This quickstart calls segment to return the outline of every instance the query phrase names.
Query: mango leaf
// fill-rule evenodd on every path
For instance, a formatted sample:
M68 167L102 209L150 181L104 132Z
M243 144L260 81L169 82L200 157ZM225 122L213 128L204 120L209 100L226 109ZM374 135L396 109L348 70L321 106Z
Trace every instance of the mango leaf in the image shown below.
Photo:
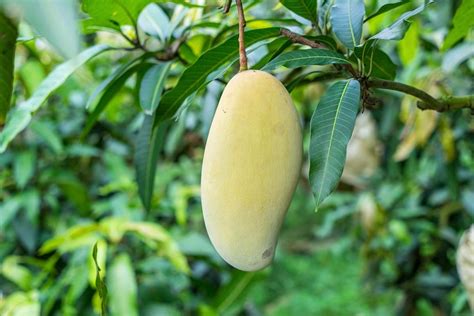
M317 8L317 0L280 0L283 6L287 8L298 15L310 21L315 25L318 23Z
M392 10L398 7L406 4L410 2L410 0L403 0L401 1L392 3L388 3L383 5L375 12L369 15L364 21L364 23L375 17Z
M333 29L336 36L347 48L352 49L359 45L362 35L363 20L365 12L365 8L363 0L335 0L334 4L331 9L331 13L330 18Z
M316 36L305 36L305 37L318 43L324 44L328 49L335 50L336 52L337 48L337 44L333 37L325 35L320 35Z
M150 3L155 2L151 0L103 0L99 1L93 0L84 0L82 3L82 10L91 17L87 20L86 27L91 28L107 28L119 31L121 25L135 25L140 12Z
M272 70L280 66L284 66L288 68L296 68L304 66L315 65L340 64L348 64L349 62L344 56L336 52L324 49L307 49L303 50L298 50L285 53L279 56L273 60L262 69L265 70Z
M72 59L56 67L40 85L30 98L26 101L10 111L8 115L4 129L0 133L0 153L5 151L10 141L27 126L31 119L31 113L37 110L46 100L51 93L64 83L69 76L82 65L95 56L109 49L109 47L105 45L99 45L88 48Z
M0 273L3 277L17 285L20 288L24 290L28 290L32 289L34 277L32 272L22 265L20 264L21 258L17 256L9 256L5 258L0 266Z
M154 127L161 121L172 117L187 98L211 81L221 75L223 66L233 64L238 58L238 35L235 35L219 45L210 49L198 58L194 64L190 66L184 71L175 87L163 95L161 102L156 112ZM263 28L265 29L252 30L245 32L245 39L247 47L266 39L279 36L280 28Z
M434 2L434 0L429 0L422 5L413 10L404 13L391 25L370 38L371 39L394 40L398 40L403 38L406 32L410 25L409 19L414 16L420 13L430 4Z
M468 33L474 26L474 2L471 0L463 0L461 4L457 10L454 17L452 21L453 27L449 32L447 36L443 45L442 49L445 50L453 46L456 42L465 37Z
M145 7L138 17L138 24L143 31L152 36L159 38L162 42L166 42L169 38L171 34L170 20L164 11L155 3L151 3Z
M16 40L18 33L16 23L8 18L0 11L0 125L5 121L6 115L11 106L11 99L13 87L14 57L15 56Z
M25 0L5 0L4 3L10 11L19 13L31 26L53 46L55 50L68 59L77 55L80 50L80 35L77 23L76 0L51 0L41 2L41 6L37 1Z
M449 73L456 69L459 65L468 60L474 57L474 42L464 42L447 51L443 57L442 68L445 72Z
M355 47L354 53L359 59L363 61L364 67L364 72L369 76L387 80L391 80L395 79L397 67L386 53L379 49L375 47L374 41L368 41L361 47Z
M88 117L86 124L81 134L81 138L84 138L90 131L98 119L100 115L105 109L106 107L113 98L121 89L129 77L135 73L143 70L149 68L151 64L143 62L141 57L139 57L126 64L123 65L109 76L96 90L88 101L88 106L93 107L93 111ZM101 95L96 99L94 98L98 95Z
M329 22L330 9L334 1L335 0L321 0L319 1L318 2L318 23L319 27L325 31L327 26L328 20Z
M135 156L134 159L137 178L137 183L140 197L145 208L148 212L150 210L153 192L159 151L163 144L164 133L167 127L162 124L153 130L153 117L149 115L145 115L143 123L136 140Z
M262 273L254 272L245 272L237 270L234 270L232 274L229 282L218 291L211 306L215 310L217 315L227 314L230 308L235 305L244 300L252 283L258 281L259 277L262 276Z
M357 80L338 81L330 87L323 96L312 116L311 123L310 150L309 148L310 163L309 180L310 180L317 208L334 189L338 183L343 171L346 155L346 148L352 134L360 102L360 85Z
M136 277L130 257L126 253L122 253L115 257L108 271L107 283L108 293L108 297L111 314L119 316L131 316L138 315L137 294L137 288Z
M50 122L43 121L39 120L35 120L37 121L32 122L30 126L35 135L39 137L52 149L55 154L63 154L64 148L60 135L56 129L54 124Z
M36 151L32 149L27 150L23 151L16 155L16 159L14 161L14 166L13 170L15 182L20 189L23 189L34 174L35 167L36 161Z
M409 65L416 60L417 54L419 53L421 46L420 41L420 37L421 23L418 18L412 23L410 27L405 34L404 38L397 43L398 51L400 60L405 67Z
M102 277L103 273L101 273L102 269L100 267L98 263L98 243L97 241L94 245L92 255L96 270L96 278L95 285L101 301L101 315L104 316L106 315L107 307L107 296L108 292L107 287ZM105 269L105 266L103 266L103 269ZM106 245L104 241L103 243Z
M140 85L139 98L140 104L146 115L152 115L159 104L164 86L169 70L171 67L171 63L161 63L151 67L145 74L142 80Z
M277 38L268 44L267 47L269 53L266 55L253 66L250 68L255 69L260 69L266 65L269 62L282 53L285 49L291 45L291 41L285 38Z

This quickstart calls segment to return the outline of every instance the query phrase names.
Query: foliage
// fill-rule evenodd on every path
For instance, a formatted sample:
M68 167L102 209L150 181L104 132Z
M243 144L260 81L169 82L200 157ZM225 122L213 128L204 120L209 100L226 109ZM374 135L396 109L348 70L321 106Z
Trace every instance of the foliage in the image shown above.
M447 97L472 94L472 37L468 30L473 12L469 1L280 1L244 1L247 24L245 35L250 68L272 71L291 92L305 131L305 167L284 227L274 265L266 271L248 274L232 269L219 258L205 234L199 196L200 170L205 140L222 87L238 70L237 14L234 7L225 15L216 1L109 1L51 1L44 8L27 1L0 0L0 39L0 75L0 241L0 314L10 315L111 315L250 314L408 314L469 315L467 297L457 275L455 253L461 234L474 222L474 128L469 108L473 109L472 97ZM358 111L371 114L374 124L369 134L356 124ZM370 158L350 140L352 135L371 144ZM413 95L432 110L458 109L447 113L420 110ZM8 39L17 37L15 56L15 47ZM376 165L365 168L368 161L377 161ZM375 92L371 84L385 90ZM18 37L11 25L18 25ZM79 16L78 25L70 22Z

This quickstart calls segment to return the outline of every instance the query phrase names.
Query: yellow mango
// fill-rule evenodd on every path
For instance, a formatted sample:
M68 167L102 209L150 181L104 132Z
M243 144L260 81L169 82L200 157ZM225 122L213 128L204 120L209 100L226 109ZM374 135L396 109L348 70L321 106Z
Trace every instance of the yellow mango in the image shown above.
M297 112L287 91L280 81L266 72L251 70L240 73L233 77L224 90L214 117L206 144L202 168L201 195L205 225L212 244L223 259L235 268L246 271L260 270L270 264L273 258L279 231L288 208L299 178L302 159L302 134Z

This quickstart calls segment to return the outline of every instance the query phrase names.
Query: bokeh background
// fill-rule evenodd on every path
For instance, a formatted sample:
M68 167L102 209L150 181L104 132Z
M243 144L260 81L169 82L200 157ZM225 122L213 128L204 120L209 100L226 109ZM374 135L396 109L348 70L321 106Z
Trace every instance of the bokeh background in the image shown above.
M216 105L225 83L238 69L233 67L198 93L189 106L163 128L151 210L145 211L138 194L134 157L137 135L145 117L138 104L137 86L141 76L132 76L113 96L98 121L87 135L81 137L89 115L85 107L94 90L119 67L130 60L135 52L115 50L96 57L63 84L34 115L31 123L0 156L0 308L2 315L92 315L101 313L101 301L96 286L96 267L92 255L93 245L97 245L97 260L108 291L106 309L113 315L470 315L466 291L460 283L456 267L456 251L461 234L474 222L474 122L468 110L443 113L417 110L414 98L394 93L382 93L383 104L379 109L360 113L349 147L345 170L339 187L316 212L308 179L308 162L304 166L299 184L283 226L274 263L263 271L252 273L240 272L227 265L215 252L205 232L200 201L200 171L205 141ZM414 19L403 41L382 43L382 47L396 65L397 80L414 85L434 95L473 93L473 44L469 37L445 52L440 50L460 1L439 1ZM76 47L65 39L46 41L37 31L39 25L27 17L20 22L16 51L13 105L28 99L46 77L71 52L100 43L123 47L128 44L119 33L87 27L85 10L77 2L74 7L80 44ZM216 3L196 0L197 8L173 3L159 3L162 12L170 18L178 7L184 12L185 27L194 24L180 53L184 62L174 64L164 89L172 87L188 63L192 63L205 50L235 33L237 20L235 11L223 16ZM308 28L301 19L274 1L247 1L249 29L272 26L285 26L303 34ZM291 93L305 131L305 151L309 142L309 119L328 83L312 82L310 78L295 87ZM371 34L394 21L400 14L417 6L421 1L407 1L405 5L371 20L364 32ZM272 47L263 46L249 54L250 65L256 64ZM367 10L374 10L387 1L366 1ZM280 69L275 74L283 80L290 70ZM123 33L131 32L130 28L122 27Z

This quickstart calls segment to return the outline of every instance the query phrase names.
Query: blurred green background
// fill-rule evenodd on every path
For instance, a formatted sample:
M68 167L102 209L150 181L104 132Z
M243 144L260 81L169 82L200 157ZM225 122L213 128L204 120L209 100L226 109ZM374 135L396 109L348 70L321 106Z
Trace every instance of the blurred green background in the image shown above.
M300 181L282 230L274 263L263 271L254 273L239 272L221 260L210 243L204 228L199 189L203 149L216 104L224 85L214 80L174 119L162 128L162 139L150 211L145 211L138 194L134 161L137 135L145 118L139 106L137 90L142 74L130 77L113 96L98 121L87 135L80 137L90 114L85 107L94 90L118 68L132 59L134 51L113 50L95 58L64 83L34 115L31 123L0 157L0 315L92 315L100 313L101 303L96 284L96 266L91 252L97 243L97 260L108 291L106 309L113 315L470 315L466 293L457 275L455 255L460 236L474 221L474 122L469 111L442 113L417 110L414 98L392 93L381 94L385 104L379 109L360 113L348 151L346 167L339 187L316 212L308 180L308 162L304 166ZM472 48L472 36L446 52L439 51L460 1L439 1L414 19L405 39L399 42L386 42L381 45L397 66L397 79L436 95L445 92L455 95L472 94L473 60L460 59L457 65L454 57ZM16 48L13 105L29 98L49 73L80 45L58 50L56 42L40 37L41 27L26 15L20 24ZM216 3L208 2L205 7L191 7L173 3L159 3L163 13L171 17L180 9L188 25L194 25L180 51L182 62L173 64L165 89L170 88L188 65L207 49L237 31L235 27L222 31L223 26L237 23L235 11L224 17ZM303 33L307 26L275 1L251 1L247 15L250 29L274 25L292 25L294 30ZM305 151L309 142L309 119L328 84L308 80L291 91L305 130ZM127 43L121 35L80 22L85 48L100 42L123 48ZM365 31L369 35L394 21L398 15L416 6L419 2L410 2L369 22ZM250 63L256 64L266 52L262 47L249 55ZM366 1L367 10L374 10L385 1ZM82 9L75 13L81 21L86 18L83 0ZM236 70L234 66L221 77L227 81ZM289 71L281 70L276 75L282 80ZM121 31L128 35L132 28L122 27Z

